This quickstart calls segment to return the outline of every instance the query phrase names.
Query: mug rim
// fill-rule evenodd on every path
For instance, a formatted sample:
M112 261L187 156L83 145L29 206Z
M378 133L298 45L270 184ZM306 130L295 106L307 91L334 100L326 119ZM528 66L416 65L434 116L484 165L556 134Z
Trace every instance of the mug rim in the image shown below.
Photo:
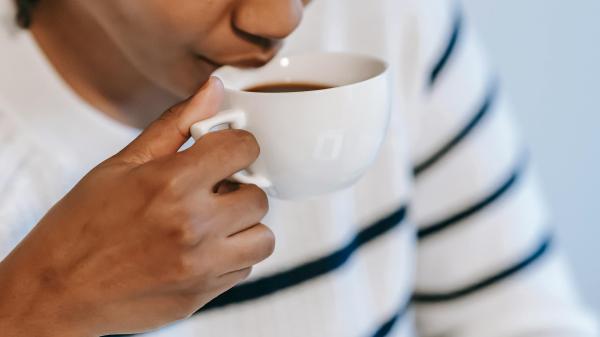
M302 95L334 91L340 89L345 89L360 85L374 80L387 74L389 70L389 63L378 57L362 53L331 51L324 51L320 52L304 52L279 55L260 68L241 68L229 65L222 66L214 71L211 75L218 77L222 81L226 91L233 92L237 94L250 95L258 95L262 96L269 95ZM334 87L305 91L279 92L259 92L249 91L239 88L230 86L221 74L225 71L247 72L251 71L255 71L268 66L274 63L280 63L283 59L313 56L322 55L356 58L372 62L380 66L380 70L360 80L345 84L333 86Z

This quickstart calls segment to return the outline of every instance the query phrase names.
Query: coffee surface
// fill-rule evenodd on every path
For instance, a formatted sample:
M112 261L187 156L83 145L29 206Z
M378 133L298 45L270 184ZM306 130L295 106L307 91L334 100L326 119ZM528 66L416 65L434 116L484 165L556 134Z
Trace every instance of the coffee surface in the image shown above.
M298 92L320 90L332 88L332 86L328 85L320 84L316 83L284 82L278 83L272 83L262 84L250 87L244 90L250 92L275 93L281 93Z

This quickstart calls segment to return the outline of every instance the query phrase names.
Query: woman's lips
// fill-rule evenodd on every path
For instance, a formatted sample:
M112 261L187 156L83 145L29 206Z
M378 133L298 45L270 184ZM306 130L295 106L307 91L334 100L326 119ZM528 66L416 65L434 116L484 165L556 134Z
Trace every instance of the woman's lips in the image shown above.
M212 67L216 69L222 66L223 65L211 59L202 55L197 55L198 58L204 62L209 64Z
M233 62L227 63L226 64L242 68L255 68L263 66L271 60L271 58L267 59L253 58L255 59L245 59Z
M229 65L237 67L246 68L251 68L260 67L264 65L273 59L277 54L281 48L282 44L277 44L265 52L261 53L247 54L242 56L224 57L223 59L213 58L215 59L202 55L198 55L198 57L207 63L216 68L218 68L224 65Z

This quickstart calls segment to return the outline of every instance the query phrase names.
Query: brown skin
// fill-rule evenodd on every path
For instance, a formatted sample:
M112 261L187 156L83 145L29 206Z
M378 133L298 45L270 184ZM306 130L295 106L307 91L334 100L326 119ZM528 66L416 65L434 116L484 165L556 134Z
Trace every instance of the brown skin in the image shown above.
M224 193L214 193L215 186L224 179L253 162L260 151L252 134L239 130L219 131L203 137L188 150L176 152L188 137L188 129L195 121L213 115L220 103L223 90L219 80L211 80L199 94L169 110L120 153L102 163L88 174L58 203L53 207L34 229L0 265L0 331L7 336L71 336L82 337L145 331L188 316L212 299L248 276L252 266L270 255L274 247L273 233L259 222L267 212L268 204L266 194L254 185L241 185L238 189Z
M207 80L217 64L260 65L274 56L281 42L299 24L304 3L300 0L107 0L99 1L55 0L42 1L34 14L33 35L55 68L79 95L101 111L128 124L143 127L161 111L181 100L154 122L129 146L91 171L58 203L52 208L34 229L0 265L0 330L5 337L36 336L89 337L109 334L143 332L186 317L249 275L252 266L270 255L274 247L273 233L260 223L268 208L266 194L254 185L244 185L234 188L221 182L235 172L250 165L260 152L252 135L243 131L221 131L207 135L186 151L176 152L189 137L189 127L195 122L214 115L218 110L223 94L222 83L211 79L194 95L188 99Z
M304 1L296 0L108 0L99 1L54 0L41 1L33 16L32 32L40 45L61 75L81 96L106 113L127 123L143 127L161 111L193 94L219 65L259 66L271 59L279 49L283 39L293 31L301 21Z

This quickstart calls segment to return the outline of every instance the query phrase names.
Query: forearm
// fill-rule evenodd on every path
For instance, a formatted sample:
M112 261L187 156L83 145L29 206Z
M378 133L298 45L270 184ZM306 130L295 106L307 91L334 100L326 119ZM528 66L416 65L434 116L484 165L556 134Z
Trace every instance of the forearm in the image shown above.
M29 321L21 321L17 322L12 320L4 321L4 319L0 319L0 330L3 332L4 336L11 337L29 337L33 336L40 337L89 337L72 331L68 328L58 326L49 322L41 322L33 323Z

